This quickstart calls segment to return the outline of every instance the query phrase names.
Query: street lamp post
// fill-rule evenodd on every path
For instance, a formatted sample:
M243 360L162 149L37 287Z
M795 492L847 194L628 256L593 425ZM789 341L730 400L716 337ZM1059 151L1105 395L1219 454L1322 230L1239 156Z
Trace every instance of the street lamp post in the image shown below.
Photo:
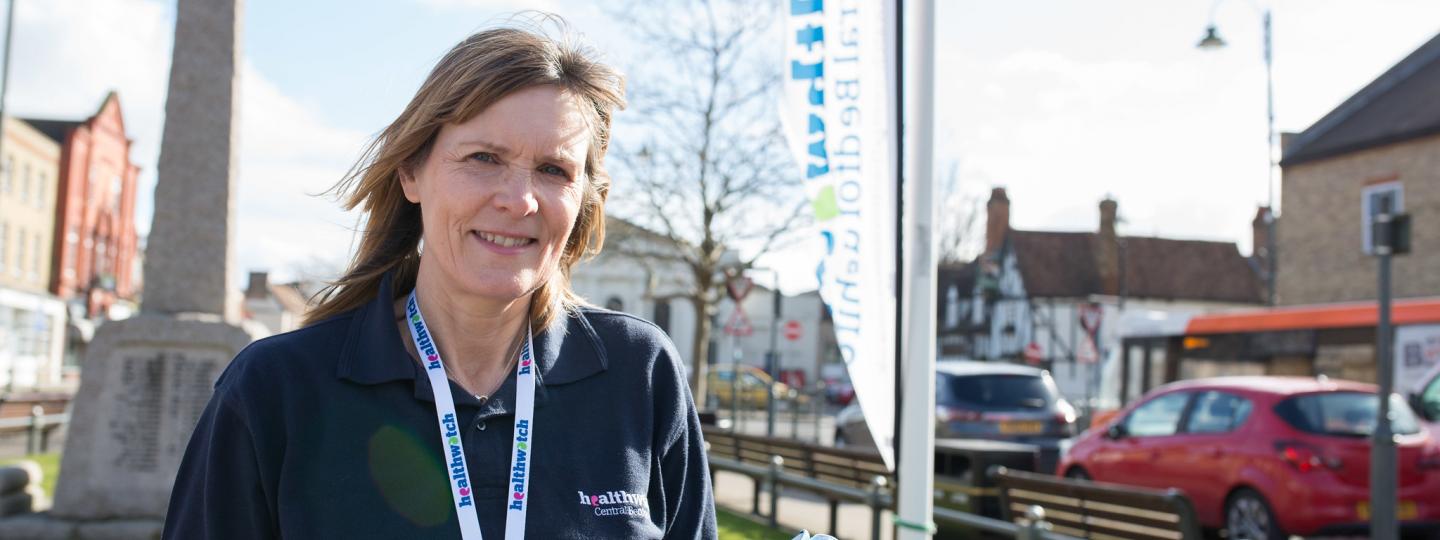
M1266 77L1267 125L1267 207L1265 215L1266 234L1265 259L1265 278L1268 305L1275 305L1277 300L1277 291L1276 282L1278 254L1276 239L1275 196L1276 138L1274 105L1271 12L1267 7L1262 9L1255 5L1262 15L1263 38L1263 55ZM1215 23L1212 9L1211 22L1207 28L1206 35L1196 46L1202 49L1210 50L1223 48L1227 44L1219 35Z

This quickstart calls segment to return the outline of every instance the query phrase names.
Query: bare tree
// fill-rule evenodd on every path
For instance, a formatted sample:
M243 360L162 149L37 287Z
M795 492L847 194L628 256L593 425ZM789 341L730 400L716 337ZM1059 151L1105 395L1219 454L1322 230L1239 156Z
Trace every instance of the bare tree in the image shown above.
M979 222L983 200L978 195L964 193L961 189L957 164L953 162L941 191L941 204L938 210L939 250L941 264L964 264L977 255L983 245L984 224Z
M797 171L789 157L775 105L782 72L778 34L772 36L770 25L779 16L774 4L733 0L655 1L638 0L612 15L626 26L652 56L630 70L632 120L636 120L640 144L617 143L616 193L610 198L627 218L651 230L667 247L659 250L655 241L635 242L633 236L619 235L610 246L630 258L675 261L689 271L692 287L688 295L696 314L690 388L697 400L704 400L712 321L727 272L741 271L775 246L782 236L807 218Z

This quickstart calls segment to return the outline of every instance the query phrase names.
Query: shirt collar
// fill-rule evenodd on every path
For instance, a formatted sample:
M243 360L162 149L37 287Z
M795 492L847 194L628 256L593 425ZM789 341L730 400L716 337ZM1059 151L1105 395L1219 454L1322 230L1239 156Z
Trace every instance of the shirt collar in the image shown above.
M411 339L408 335L402 336L395 322L394 302L398 297L393 285L393 271L384 274L376 298L355 310L337 369L337 377L362 384L378 384L400 380L417 380L417 398L421 392L420 383L424 382L424 395L430 399L428 380L404 346L403 339ZM599 336L583 313L576 309L534 336L535 356L539 365L538 378L543 386L553 386L575 382L606 370L608 363L605 349ZM514 395L514 377L513 372L495 396Z

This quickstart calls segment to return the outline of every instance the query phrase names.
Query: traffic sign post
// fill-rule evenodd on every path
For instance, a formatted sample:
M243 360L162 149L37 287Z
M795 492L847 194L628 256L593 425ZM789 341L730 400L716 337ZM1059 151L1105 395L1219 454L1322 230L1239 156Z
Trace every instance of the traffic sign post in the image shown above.
M747 337L753 334L753 327L748 317L737 303L736 307L724 328L724 332L728 335L738 337Z
M794 320L788 320L784 326L784 337L790 341L797 341L803 336L801 322Z
M1371 237L1370 252L1378 258L1378 281L1376 353L1377 380L1379 384L1379 407L1377 424L1373 434L1371 458L1370 530L1373 538L1395 538L1397 533L1397 452L1390 417L1390 405L1395 379L1394 357L1391 350L1394 333L1391 323L1391 259L1393 255L1408 253L1410 248L1410 225L1409 216L1399 212L1399 201L1395 200L1383 200L1372 209L1377 212L1369 224Z
M727 281L726 285L727 291L734 304L734 309L731 316L724 329L726 334L730 336L732 351L731 390L730 403L732 430L739 430L739 402L741 398L741 386L740 382L742 374L740 368L742 354L739 341L740 336L750 336L753 332L753 328L744 312L743 301L753 287L753 283L749 278L737 273L731 276Z
M1032 341L1024 348L1024 357L1027 362L1032 365L1039 365L1044 359L1040 345L1036 341Z

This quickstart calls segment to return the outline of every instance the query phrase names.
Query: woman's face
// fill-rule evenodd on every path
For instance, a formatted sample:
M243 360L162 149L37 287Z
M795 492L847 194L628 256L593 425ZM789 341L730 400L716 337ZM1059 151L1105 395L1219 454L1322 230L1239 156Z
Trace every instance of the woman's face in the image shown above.
M406 199L420 204L424 229L422 272L445 280L450 291L505 301L517 299L539 287L557 271L563 251L579 211L588 179L583 175L591 133L574 98L556 87L541 85L518 91L500 100L464 123L443 126L428 156L412 174L401 174Z

